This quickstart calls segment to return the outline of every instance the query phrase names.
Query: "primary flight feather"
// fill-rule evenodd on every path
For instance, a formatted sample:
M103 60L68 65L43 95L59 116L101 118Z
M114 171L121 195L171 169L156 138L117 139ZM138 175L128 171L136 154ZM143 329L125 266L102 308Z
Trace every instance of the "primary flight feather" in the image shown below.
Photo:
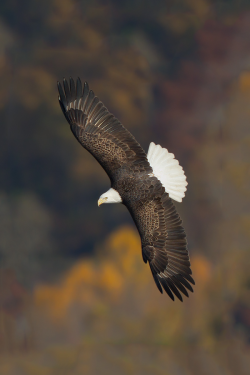
M99 197L98 204L107 203L123 203L128 209L140 234L142 246L142 255L144 262L148 262L157 287L163 293L162 287L173 301L175 296L182 301L182 293L188 297L188 291L193 291L191 284L195 284L191 274L190 263L185 232L180 218L171 199L181 202L185 194L187 182L182 168L172 154L160 146L151 142L147 155L139 144L131 134L107 109L89 88L85 81L83 88L79 77L75 83L71 77L69 83L64 79L63 86L58 82L59 98L59 103L74 135L81 145L91 153L101 165L109 176L111 183L111 188Z

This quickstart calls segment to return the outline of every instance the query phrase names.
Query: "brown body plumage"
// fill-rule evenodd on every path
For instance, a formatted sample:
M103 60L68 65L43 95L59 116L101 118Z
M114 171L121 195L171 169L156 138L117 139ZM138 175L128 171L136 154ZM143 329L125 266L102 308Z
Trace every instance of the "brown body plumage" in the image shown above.
M169 195L158 178L153 175L153 171L148 161L146 153L135 139L122 125L104 106L89 88L86 82L83 89L79 77L76 84L70 78L70 86L65 79L62 86L58 83L60 105L74 135L83 147L89 151L103 167L111 181L111 187L118 192L123 203L128 209L140 234L142 245L142 254L144 262L148 262L158 289L162 292L162 287L173 300L175 295L182 301L181 292L188 297L187 289L193 291L190 283L195 284L191 276L190 262L187 247L186 235L182 226L182 222Z

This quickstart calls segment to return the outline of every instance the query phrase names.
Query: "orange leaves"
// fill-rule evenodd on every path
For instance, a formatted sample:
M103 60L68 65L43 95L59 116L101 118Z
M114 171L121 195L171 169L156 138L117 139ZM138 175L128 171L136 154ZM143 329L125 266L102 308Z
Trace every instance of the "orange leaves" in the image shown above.
M53 322L58 323L61 330L65 330L81 337L86 334L94 340L105 340L120 337L131 340L137 340L167 343L173 347L189 340L188 336L196 338L201 345L209 346L214 345L214 334L211 330L211 325L218 315L224 314L225 306L224 295L228 289L236 294L240 286L247 282L244 278L237 282L239 272L238 268L242 263L242 259L236 257L228 259L229 265L225 262L214 266L205 256L195 255L190 258L195 281L194 294L190 293L190 300L186 299L183 304L178 302L172 303L166 295L160 295L155 287L151 277L149 267L144 264L141 258L140 239L134 229L125 226L118 229L108 237L106 243L102 248L102 252L97 254L96 258L80 261L68 271L57 286L40 286L35 289L34 296L35 303L39 310L45 310L48 316ZM247 293L246 288L243 295ZM80 324L84 324L83 329Z
M241 92L245 93L249 93L250 91L250 72L248 71L242 73L239 78L239 87Z
M55 286L46 286L42 285L37 287L35 290L34 297L36 305L47 310L47 311L51 317L56 319L65 318L72 304L76 303L80 304L83 302L87 304L93 302L94 293L89 291L94 286L96 278L96 272L93 266L93 262L85 261L77 264L68 272L59 285Z
M196 282L196 285L200 283L204 283L204 284L210 281L211 280L212 268L211 263L205 257L200 255L195 255L197 256L192 257L191 267L193 271L194 278Z
M109 253L121 275L123 276L125 285L133 284L133 290L140 288L145 289L145 285L152 280L150 279L151 275L150 274L149 267L145 265L142 259L141 250L141 245L140 238L136 230L126 226L120 228L109 237L106 248L107 253Z
M62 301L59 288L52 286L46 286L40 285L42 286L37 286L34 292L34 301L36 306L40 309L44 309L49 311L51 317L53 318L57 318L61 315L62 309L61 310L62 305Z
M70 286L74 288L74 286L86 283L90 284L93 283L95 276L95 272L92 261L83 261L81 262L76 264L68 273L65 277L65 284Z
M38 307L43 308L48 312L51 317L56 319L65 317L72 303L83 301L88 303L91 299L88 290L95 281L95 273L92 262L87 261L85 262L80 262L69 271L59 285L55 286L47 286L43 285L36 287L34 295L35 303Z
M121 292L124 282L124 280L117 268L117 266L109 261L110 262L105 262L101 265L101 269L99 274L98 275L98 283L103 289L105 291L108 293L112 293L116 295L120 292Z
M140 253L140 242L139 237L136 232L128 227L123 227L113 234L108 239L106 243L105 260L101 260L98 263L93 260L84 260L74 265L57 286L37 286L34 296L36 305L46 310L52 318L62 318L67 316L73 305L77 304L81 310L87 307L92 308L105 295L109 303L120 296L121 298L123 290L130 281L136 284L140 277L144 265Z
M142 259L140 253L140 240L139 235L137 235L135 231L128 227L122 227L117 231L112 234L109 238L107 242L107 250L112 258L113 260L114 258L118 266L124 274L130 274L135 266L135 262L136 264L140 256L140 263Z

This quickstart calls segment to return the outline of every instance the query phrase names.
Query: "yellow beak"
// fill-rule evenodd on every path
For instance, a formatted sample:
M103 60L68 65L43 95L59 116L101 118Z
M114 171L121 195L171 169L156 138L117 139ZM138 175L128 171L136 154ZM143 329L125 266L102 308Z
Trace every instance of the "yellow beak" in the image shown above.
M107 198L107 197L103 198L100 198L98 201L98 206L99 206L104 203L106 202Z

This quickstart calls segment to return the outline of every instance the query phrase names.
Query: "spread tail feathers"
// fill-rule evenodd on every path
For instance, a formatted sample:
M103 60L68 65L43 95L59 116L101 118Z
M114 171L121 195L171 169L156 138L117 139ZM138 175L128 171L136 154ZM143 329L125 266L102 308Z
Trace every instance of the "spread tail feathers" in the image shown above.
M173 153L169 153L167 149L163 148L159 145L156 145L151 141L149 148L147 156L149 163L153 170L153 174L158 178L171 198L179 202L181 202L185 194L187 184L186 177L183 170L179 163L175 158Z

